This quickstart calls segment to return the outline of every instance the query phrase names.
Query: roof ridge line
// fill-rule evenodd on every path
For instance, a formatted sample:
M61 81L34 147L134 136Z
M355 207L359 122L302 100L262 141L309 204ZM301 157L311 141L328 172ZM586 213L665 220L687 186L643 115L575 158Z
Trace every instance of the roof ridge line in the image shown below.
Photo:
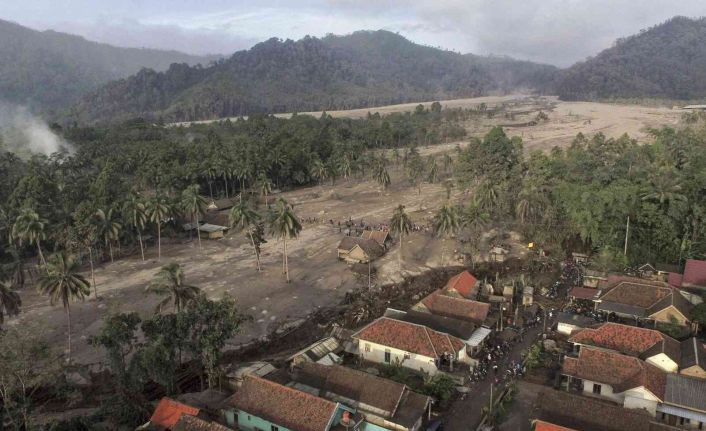
M422 326L424 328L425 332L425 333L434 353L437 358L441 358L440 357L434 346L434 344L429 334L429 328Z

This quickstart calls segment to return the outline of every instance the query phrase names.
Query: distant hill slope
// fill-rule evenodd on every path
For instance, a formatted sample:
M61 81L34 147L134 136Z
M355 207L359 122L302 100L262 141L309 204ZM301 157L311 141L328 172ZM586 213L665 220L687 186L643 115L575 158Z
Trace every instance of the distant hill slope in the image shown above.
M109 84L85 97L71 110L70 117L83 122L120 120L132 117L162 118L166 121L187 121L259 113L342 109L454 97L470 97L518 87L547 89L547 82L554 82L558 71L556 67L500 58L489 58L460 54L415 44L396 34L385 31L360 31L347 36L306 37L298 41L271 39L206 68L175 65L163 73L145 69L133 76Z
M186 63L193 64L210 62L210 58L193 56L173 51L164 51L149 49L121 48L89 41L81 37L53 31L36 31L11 22L0 20L0 100L29 106L36 111L49 112L76 102L85 94L108 82L134 74L144 67L165 71L171 63Z
M691 99L706 97L706 19L691 19L683 17L675 17L666 22L633 36L617 41L614 46L583 62L578 63L563 72L563 78L557 88L560 98L566 100L581 100L605 98L656 97L660 98Z

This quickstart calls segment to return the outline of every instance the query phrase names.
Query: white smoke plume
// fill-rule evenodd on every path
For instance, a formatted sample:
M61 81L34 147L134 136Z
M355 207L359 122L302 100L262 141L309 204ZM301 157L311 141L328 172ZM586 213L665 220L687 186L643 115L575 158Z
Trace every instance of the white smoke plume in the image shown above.
M48 155L61 151L72 151L71 145L53 132L44 121L31 113L27 108L8 104L0 103L0 150L13 152L21 156L25 156L38 153Z

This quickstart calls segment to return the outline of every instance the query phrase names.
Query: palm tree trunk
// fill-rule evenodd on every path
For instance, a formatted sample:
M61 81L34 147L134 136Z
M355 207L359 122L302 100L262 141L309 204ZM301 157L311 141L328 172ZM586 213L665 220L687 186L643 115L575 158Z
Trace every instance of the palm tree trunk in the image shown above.
M71 336L71 317L70 306L67 305L66 311L67 311L68 336L68 360L67 362L71 363L71 353L72 349Z
M284 239L284 252L285 270L287 283L291 283L290 282L288 267L287 247L286 237Z
M211 200L213 201L213 196L212 185L212 181L209 180L208 182L209 188L209 192Z
M112 242L110 241L108 241L109 251L111 262L112 264L114 261L113 250L112 246Z
M46 266L46 261L43 255L39 239L37 239L36 242L37 247L39 256L43 266Z
M158 223L158 227L157 225L158 231L158 261L162 260L161 259L161 223Z
M199 248L200 249L202 249L202 245L199 227L199 218L198 213L195 213L196 225L196 231L198 240Z
M98 298L97 292L97 288L95 280L94 269L93 256L92 251L92 247L89 247L89 258L91 274L92 282L94 288L94 292L95 298Z
M228 187L227 179L224 178L224 182L225 192L226 198L229 198Z
M401 270L402 260L403 242L403 235L404 234L400 233L400 247L398 255L398 262Z
M144 248L143 242L140 229L139 231L138 229L138 239L140 246L142 260L143 262L145 261Z
M256 257L257 267L259 273L261 270L259 255L258 249L257 248L254 242L254 239L252 233L252 229L250 229L250 232L249 232L252 245L255 251Z

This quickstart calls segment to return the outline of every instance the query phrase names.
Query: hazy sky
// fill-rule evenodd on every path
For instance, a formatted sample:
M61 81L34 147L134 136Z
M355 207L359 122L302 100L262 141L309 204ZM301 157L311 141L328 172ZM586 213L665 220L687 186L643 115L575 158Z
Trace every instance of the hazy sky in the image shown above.
M706 0L361 0L94 0L0 0L0 17L37 29L52 29L78 34L90 39L117 45L174 49L197 54L212 53L229 54L271 37L299 39L305 35L323 36L327 33L343 34L362 29L384 29L397 32L416 42L463 52L503 55L566 66L610 46L616 38L632 34L677 15L706 16Z

